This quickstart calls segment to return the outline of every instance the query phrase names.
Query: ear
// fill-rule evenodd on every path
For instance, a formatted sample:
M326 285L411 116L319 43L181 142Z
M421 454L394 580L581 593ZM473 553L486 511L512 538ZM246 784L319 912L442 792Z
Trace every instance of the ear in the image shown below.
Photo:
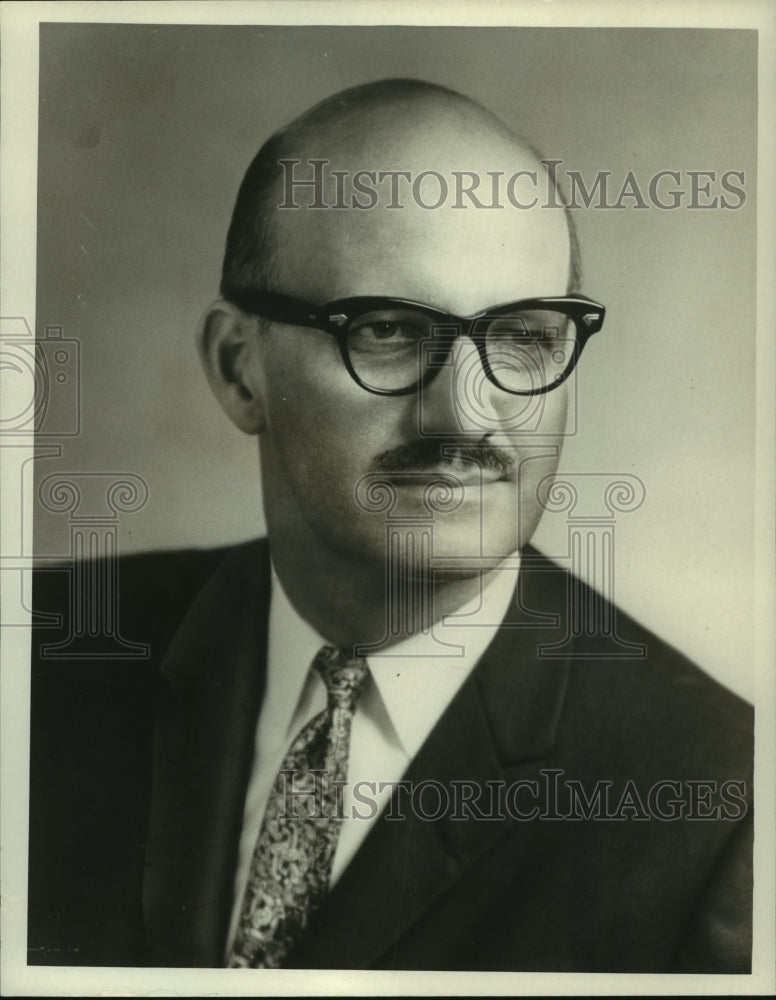
M227 301L219 299L208 308L199 325L197 332L197 348L202 365L212 390L225 412L238 428L248 434L258 434L264 429L265 423L263 399L263 368L261 362L261 336L256 318L246 314Z

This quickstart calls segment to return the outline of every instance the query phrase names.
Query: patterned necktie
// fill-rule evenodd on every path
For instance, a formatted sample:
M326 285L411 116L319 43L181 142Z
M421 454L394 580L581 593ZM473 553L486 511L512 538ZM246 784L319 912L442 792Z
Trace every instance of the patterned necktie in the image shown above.
M287 752L270 793L252 861L240 919L229 964L233 968L280 968L328 891L332 863L342 820L338 792L346 780L351 726L356 702L369 668L363 659L346 660L341 651L326 645L318 654L313 664L327 686L327 707L301 730Z

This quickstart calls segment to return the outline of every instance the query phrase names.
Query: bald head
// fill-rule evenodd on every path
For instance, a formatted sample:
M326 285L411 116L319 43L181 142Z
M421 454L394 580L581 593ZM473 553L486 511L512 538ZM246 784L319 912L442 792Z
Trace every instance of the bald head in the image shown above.
M518 277L523 261L561 246L566 265L561 285L548 289L533 289L532 294L560 294L579 285L578 249L569 214L552 209L531 213L500 203L495 192L496 177L543 178L545 169L536 152L484 107L456 92L417 80L384 80L343 91L321 102L269 139L251 164L241 186L228 235L221 289L226 298L234 289L267 288L320 302L351 294L393 294L428 302L427 286L441 253L466 285L476 289L492 270L493 251L508 255ZM465 312L481 307L473 295L435 304ZM501 286L496 282L490 295L510 299L508 268ZM359 288L348 282L356 267L361 278Z

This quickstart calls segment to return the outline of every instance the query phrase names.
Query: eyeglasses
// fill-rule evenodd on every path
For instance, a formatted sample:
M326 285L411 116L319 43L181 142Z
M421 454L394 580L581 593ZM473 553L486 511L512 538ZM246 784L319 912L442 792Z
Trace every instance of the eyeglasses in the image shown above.
M251 289L237 289L226 292L224 297L243 310L274 322L313 328L335 337L346 369L359 386L377 395L398 396L428 385L447 363L455 339L465 335L475 343L486 377L506 393L527 396L545 393L562 384L571 374L589 337L602 328L606 308L583 296L536 298L500 305L470 317L456 316L430 306L397 298L368 296L339 299L320 307L281 294Z

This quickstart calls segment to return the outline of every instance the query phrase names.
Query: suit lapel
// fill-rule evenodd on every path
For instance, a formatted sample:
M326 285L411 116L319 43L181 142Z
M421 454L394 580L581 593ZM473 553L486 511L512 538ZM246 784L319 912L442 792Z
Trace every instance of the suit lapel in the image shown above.
M256 543L233 550L206 584L180 628L162 664L154 749L153 786L144 889L147 958L150 964L169 966L211 966L221 964L232 896L232 884L259 707L264 692L269 594L269 563L266 545Z
M511 818L488 804L489 790L514 780L516 764L546 755L553 748L567 684L569 661L540 658L539 649L565 635L565 574L530 550L525 554L516 598L506 618L480 662L435 727L405 777L408 786L397 788L388 809L384 812L324 904L291 960L296 967L364 968L393 965L392 953L404 934L514 826ZM480 803L482 811L497 818L483 819L464 811L465 818L456 818L453 797L463 781L485 791ZM414 815L411 789L427 784L427 792L415 802L428 815L432 814L442 793L431 786L447 789L449 805L436 820ZM544 612L540 627L535 611Z

